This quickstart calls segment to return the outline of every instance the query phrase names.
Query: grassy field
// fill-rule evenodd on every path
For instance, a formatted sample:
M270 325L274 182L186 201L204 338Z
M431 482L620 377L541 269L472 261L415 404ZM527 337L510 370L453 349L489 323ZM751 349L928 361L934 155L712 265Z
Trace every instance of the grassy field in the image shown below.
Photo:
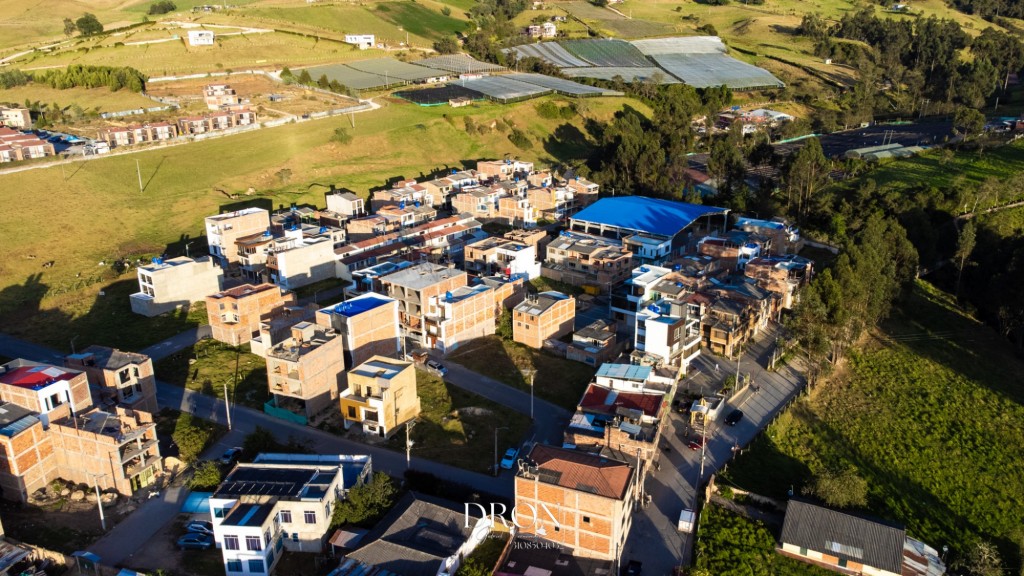
M582 120L543 120L535 115L536 100L508 107L489 103L454 109L443 107L426 108L385 100L386 109L355 115L354 141L346 146L328 141L336 127L349 125L349 119L333 119L290 125L126 156L97 158L61 167L32 170L0 176L0 227L8 236L0 245L0 318L10 331L45 342L65 342L70 328L81 328L84 340L137 349L168 336L160 330L145 330L153 321L129 314L127 295L138 290L132 273L115 277L96 263L124 257L185 254L186 243L202 234L204 217L245 201L276 207L294 202L323 205L323 193L332 183L364 194L394 177L419 178L436 171L471 166L480 158L499 158L508 152L543 165L572 160L563 151L578 148L585 133ZM529 134L535 146L521 153L508 139L507 133L496 130L466 134L462 117L471 116L481 125L505 117ZM47 203L61 207L64 215L102 214L102 226L91 217L23 218L23 190L45 191ZM606 119L625 104L639 106L635 101L621 98L590 99L588 117ZM141 168L145 192L138 193L136 160ZM109 325L115 311L128 329ZM175 326L185 326L197 319L177 317ZM101 288L108 296L96 298ZM561 145L571 139L574 146Z
M74 44L50 52L34 52L16 60L13 65L26 70L81 64L120 66L131 66L151 76L259 68L279 68L285 65L294 66L308 65L374 57L379 51L361 51L350 45L292 34L274 32L266 33L218 36L214 46L190 46L183 40L134 45L119 45L122 40L116 37L106 37Z
M265 359L246 351L248 346L237 348L212 339L204 339L179 353L159 361L155 367L155 373L162 380L172 384L219 398L224 398L225 384L230 402L262 410L264 404L269 398ZM236 361L238 369L236 377Z
M469 369L525 391L530 389L529 381L523 378L520 368L533 368L537 370L534 383L536 396L571 410L577 405L587 385L595 374L595 369L587 365L562 358L514 342L504 341L496 336L488 336L471 341L451 355L449 359Z
M1024 364L995 332L958 312L949 298L922 281L908 302L900 306L880 330L875 331L861 352L852 355L845 369L808 399L794 405L728 470L727 479L740 487L782 498L792 484L798 493L814 473L838 465L853 465L869 485L868 507L873 514L907 524L909 533L937 547L947 544L958 554L977 537L996 542L1010 566L1019 566L1024 532L1024 462L1020 458L1020 446L1024 445L1024 392L1019 385Z
M873 179L879 186L883 185L917 187L923 184L940 188L949 187L953 175L962 176L969 184L978 184L989 178L997 178L1002 179L1019 172L1024 164L1024 142L1019 141L982 152L959 152L945 160L940 149L906 159L893 160L868 173L865 178Z
M79 106L85 111L109 112L159 106L156 102L138 93L131 92L127 90L111 91L105 88L92 89L86 88L73 88L62 90L55 89L45 85L33 84L4 90L0 94L0 101L21 104L28 100L52 105L56 102L62 109L75 105Z
M494 427L499 425L510 428L499 432L499 458L508 447L521 445L530 426L529 417L482 397L443 382L440 378L417 369L417 393L420 398L422 410L418 421L411 431L411 439L415 443L412 451L413 455L477 472L488 472L494 464ZM390 439L389 446L397 450L405 450L405 434L403 430Z

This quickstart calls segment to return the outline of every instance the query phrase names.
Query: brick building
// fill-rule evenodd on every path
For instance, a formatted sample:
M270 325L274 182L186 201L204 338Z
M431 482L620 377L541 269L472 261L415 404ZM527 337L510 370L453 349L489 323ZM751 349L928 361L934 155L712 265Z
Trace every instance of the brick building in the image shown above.
M83 372L16 358L0 367L0 401L9 402L39 413L44 426L48 426L50 421L61 417L70 411L78 413L87 410L93 403L87 375Z
M543 347L545 340L557 339L573 331L575 316L575 298L558 292L551 291L529 296L513 308L513 340L538 349Z
M50 156L54 156L56 152L53 144L39 138L35 134L28 132L23 133L4 126L0 126L0 163L19 161Z
M266 351L269 390L273 397L270 403L276 408L287 410L309 420L319 413L336 405L340 380L345 368L343 359L342 340L335 329L309 322L303 322L291 327L291 336Z
M501 311L501 305L495 290L486 284L479 284L472 286L461 286L440 294L430 296L426 302L424 321L424 337L422 344L428 347L436 348L445 354L454 350L464 343L472 339L494 334L498 317Z
M368 292L336 305L321 309L316 312L316 323L335 329L343 341L344 365L350 367L359 365L376 356L395 357L401 352L398 304L396 300L376 293Z
M206 297L206 307L212 338L233 346L238 346L251 340L259 335L262 319L296 303L295 294L272 284L267 283L258 285L246 284L212 294Z
M128 409L144 411L154 415L158 410L153 363L149 356L139 353L123 351L105 346L91 345L79 353L66 356L64 362L65 367L84 372L94 393L97 404L101 406L117 405Z
M620 246L597 237L584 236L563 232L560 236L548 244L545 263L542 268L542 275L547 278L605 293L609 292L612 286L630 277L633 266L632 253Z
M797 300L796 295L797 291L809 282L813 273L813 261L793 254L786 256L773 256L756 258L747 263L744 269L744 275L756 281L758 286L779 295L781 299L781 308L792 309L795 305Z
M398 301L399 311L399 320L403 334L412 338L420 345L430 346L426 324L427 307L432 298L442 297L448 292L467 285L467 274L463 271L431 263L421 263L389 274L380 279L382 287L388 296Z
M535 444L515 478L515 505L517 512L525 516L529 510L538 510L536 518L523 517L519 524L530 526L521 530L522 534L535 534L543 527L543 538L573 549L573 556L615 560L623 548L631 526L631 514L640 489L634 465L616 458L539 444Z
M241 256L236 246L236 242L239 238L263 233L270 227L270 215L267 210L260 208L246 208L241 210L223 213L205 218L205 230L210 253L222 267L237 266Z
M24 503L28 501L28 497L36 491L45 487L58 476L52 438L44 429L37 412L31 411L14 403L0 403L0 490L4 499Z
M616 355L617 348L616 322L608 322L599 319L581 329L574 332L566 352L567 359L585 363L592 366L598 366L613 359Z
M100 133L100 139L108 143L111 147L132 145L150 142L170 140L178 136L178 127L174 124L163 122L159 123L110 128Z
M667 394L663 391L655 389L644 389L636 391L624 391L591 382L578 405L577 409L564 433L564 442L589 452L599 452L605 447L623 454L642 458L644 465L641 476L645 474L658 454L657 447L661 435L662 421L668 410Z
M489 275L496 274L508 276L521 275L528 279L538 278L540 274L540 265L536 258L536 247L503 237L488 237L468 244L464 247L464 270L479 275Z

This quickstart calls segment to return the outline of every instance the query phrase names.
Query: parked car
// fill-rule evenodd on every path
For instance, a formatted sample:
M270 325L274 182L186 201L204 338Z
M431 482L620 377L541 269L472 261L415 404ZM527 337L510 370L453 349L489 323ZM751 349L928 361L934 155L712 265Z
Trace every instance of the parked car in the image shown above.
M241 447L234 447L227 450L223 454L220 459L221 464L230 465L236 462L240 456L242 449Z
M726 416L725 423L730 426L733 426L739 422L743 417L743 412L738 409L735 409Z
M191 532L177 539L177 546L181 549L193 549L204 550L209 549L213 546L214 540L212 535L193 532Z
M431 370L442 376L446 375L447 371L447 368L439 362L432 360L428 360L425 365Z
M696 438L689 441L688 446L690 449L695 451L700 450L704 447L705 443L705 438L702 436L697 436Z
M642 562L635 560L630 560L626 565L622 566L620 572L621 576L642 576Z
M512 469L515 463L516 458L518 454L518 450L515 448L509 448L505 453L503 457L500 462L500 467L504 469Z
M208 534L213 535L213 526L211 522L194 520L196 521L191 521L185 526L185 530L190 533Z

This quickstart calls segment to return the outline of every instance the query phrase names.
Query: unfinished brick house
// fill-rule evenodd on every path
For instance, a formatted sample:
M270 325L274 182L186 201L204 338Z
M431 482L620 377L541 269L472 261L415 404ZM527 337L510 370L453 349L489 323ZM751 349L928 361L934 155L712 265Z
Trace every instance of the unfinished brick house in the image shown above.
M99 345L91 345L79 353L65 357L65 367L85 372L89 383L96 396L96 403L101 406L119 405L123 407L155 414L158 410L155 378L152 360L145 354L124 351Z
M559 338L572 332L576 313L575 298L558 292L550 291L527 297L513 309L513 340L534 348L542 348L546 340Z
M233 346L238 346L251 340L259 335L261 321L265 316L273 314L289 306L295 306L296 295L273 284L266 283L258 285L245 284L207 296L206 307L212 338Z

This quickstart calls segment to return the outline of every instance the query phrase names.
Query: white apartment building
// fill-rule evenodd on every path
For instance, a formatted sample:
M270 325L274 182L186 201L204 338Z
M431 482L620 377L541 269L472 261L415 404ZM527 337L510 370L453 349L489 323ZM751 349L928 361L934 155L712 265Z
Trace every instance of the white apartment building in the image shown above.
M329 235L310 237L303 237L300 230L289 230L284 237L276 239L267 248L266 268L269 281L287 289L292 289L327 279L337 277L337 266L333 240Z
M259 454L253 463L238 463L209 499L215 544L221 550L226 576L241 574L269 574L273 572L283 550L316 553L325 551L332 511L337 501L343 499L348 490L367 481L372 472L370 455L355 455Z
M656 294L651 288L672 272L670 269L657 266L639 266L632 270L630 278L612 291L611 308L613 317L621 326L627 328L630 334L635 335L635 331L638 311L655 300Z
M205 219L205 228L210 255L217 259L219 265L223 267L240 262L235 242L241 237L264 233L270 226L270 215L267 210L260 208L246 208L246 209L210 216Z
M223 271L214 265L209 257L195 258L180 257L166 260L156 257L151 264L142 266L137 269L140 291L130 296L131 307L133 312L151 317L165 313L196 302L204 301L206 296L220 291L223 287Z

